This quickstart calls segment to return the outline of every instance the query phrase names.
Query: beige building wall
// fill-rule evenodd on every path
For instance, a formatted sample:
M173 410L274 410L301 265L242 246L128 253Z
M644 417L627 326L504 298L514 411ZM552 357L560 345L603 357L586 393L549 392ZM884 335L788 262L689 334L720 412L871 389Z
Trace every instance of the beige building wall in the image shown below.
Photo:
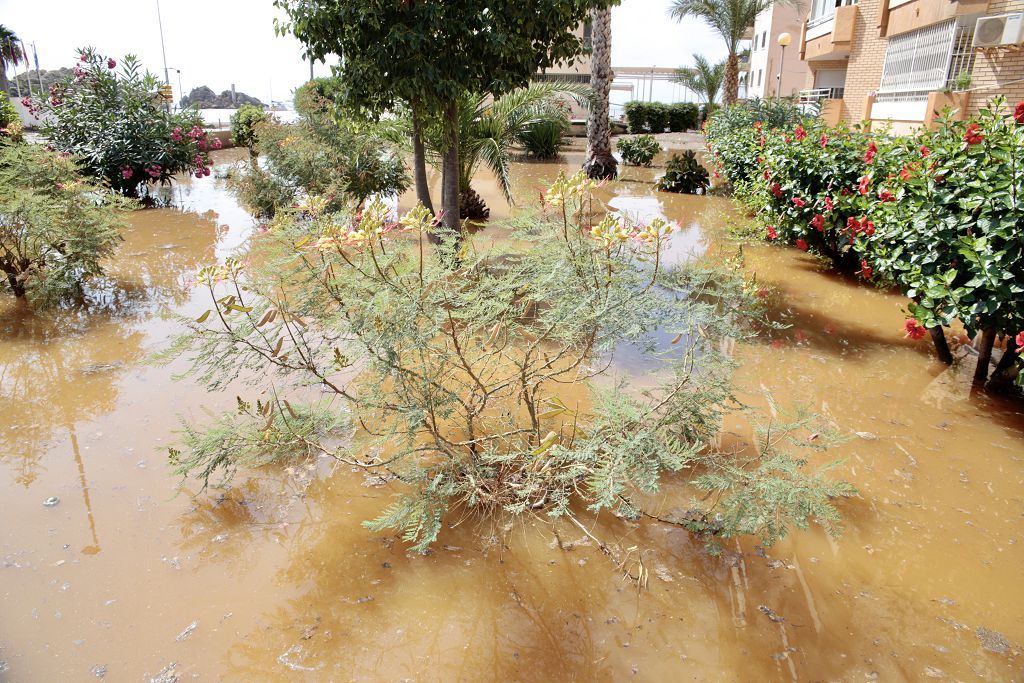
M974 114L987 105L996 94L1005 95L1011 108L1018 102L1024 100L1024 45L1013 48L990 48L977 51L972 74L970 113ZM1024 0L994 0L990 3L987 14L1000 14L1016 12L1024 12Z

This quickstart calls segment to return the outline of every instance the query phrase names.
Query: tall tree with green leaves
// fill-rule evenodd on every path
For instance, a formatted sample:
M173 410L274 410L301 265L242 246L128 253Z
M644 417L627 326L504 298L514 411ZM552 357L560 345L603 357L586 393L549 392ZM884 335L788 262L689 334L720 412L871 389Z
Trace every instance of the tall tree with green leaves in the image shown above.
M771 6L773 0L672 0L669 13L671 17L677 20L692 17L702 20L723 38L728 52L725 65L723 103L727 106L735 102L738 97L739 81L739 48L747 29L753 26L756 16L762 11Z
M584 167L589 178L614 178L617 174L617 161L611 151L609 108L609 95L614 75L611 66L611 12L607 6L593 9L591 18L593 30L591 86L596 96L590 110L588 121L588 153Z
M8 78L6 72L9 65L18 66L26 57L21 48L21 44L20 40L14 31L3 25L0 25L0 90L10 95Z
M305 58L322 59L332 54L340 57L338 102L345 107L377 116L406 103L414 111L414 153L422 158L420 133L424 119L440 118L446 137L442 168L442 208L444 225L452 232L459 226L459 97L468 90L496 97L525 86L538 71L575 58L585 48L574 30L594 7L609 6L614 0L407 0L275 0L275 5L285 11L288 19L278 24L278 31L295 35L305 46ZM418 191L424 192L426 180L418 161L415 176Z
M717 98L723 83L726 64L724 60L716 64L711 63L701 55L694 54L694 66L678 68L673 80L695 92L702 102L709 104L713 104Z

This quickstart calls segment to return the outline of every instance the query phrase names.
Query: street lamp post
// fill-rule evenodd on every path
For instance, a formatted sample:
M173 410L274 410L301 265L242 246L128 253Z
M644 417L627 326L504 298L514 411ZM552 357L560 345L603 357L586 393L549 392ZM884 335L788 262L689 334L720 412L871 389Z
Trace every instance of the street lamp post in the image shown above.
M792 36L787 32L783 32L777 36L777 43L781 48L780 64L777 81L777 98L781 98L782 90L782 80L785 50L792 40Z
M156 4L158 17L158 24L160 33L161 45L164 66L165 74L165 85L170 86L169 75L169 70L167 64L162 25L162 18L161 16L159 0L156 0ZM168 112L171 112L171 104L169 101L166 106Z

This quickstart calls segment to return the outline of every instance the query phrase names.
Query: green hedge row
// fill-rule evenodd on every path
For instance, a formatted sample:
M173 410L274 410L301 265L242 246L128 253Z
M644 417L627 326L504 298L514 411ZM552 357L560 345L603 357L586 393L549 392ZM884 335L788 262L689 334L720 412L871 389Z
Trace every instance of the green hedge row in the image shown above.
M668 104L656 102L650 103L638 101L630 101L624 107L625 115L627 120L628 132L634 134L644 133L679 132L696 129L699 122L700 112L698 105L693 103L680 103Z

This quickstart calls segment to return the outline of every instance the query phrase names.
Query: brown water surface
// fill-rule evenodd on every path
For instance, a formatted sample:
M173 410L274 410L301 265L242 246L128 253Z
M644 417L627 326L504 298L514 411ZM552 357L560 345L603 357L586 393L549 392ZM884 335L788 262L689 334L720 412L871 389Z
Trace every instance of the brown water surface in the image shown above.
M107 680L134 681L172 670L184 680L678 680L1021 680L1024 672L1024 406L970 393L969 364L949 371L934 361L925 343L902 339L902 299L820 271L811 257L791 249L747 245L745 255L789 329L737 350L742 398L753 406L805 404L833 419L852 439L820 459L842 458L835 474L856 483L862 496L843 504L846 533L837 541L812 528L764 551L753 542L731 543L723 557L709 557L700 542L679 529L601 518L592 532L635 551L652 575L646 591L625 580L579 529L531 520L493 534L469 520L445 532L431 555L410 555L399 541L359 526L391 500L392 490L325 461L240 473L229 490L180 495L164 461L180 416L200 419L234 402L234 395L209 395L190 381L172 382L176 368L143 363L178 327L171 314L196 315L207 308L189 284L198 268L233 252L254 224L212 178L179 185L181 208L135 212L119 257L87 308L41 316L0 300L0 681L86 681L105 669ZM601 189L601 198L617 210L641 217L665 215L683 227L673 244L673 259L734 250L721 229L736 213L725 199L658 194L651 187L652 171L625 169L624 179ZM530 201L559 171L555 164L516 164L515 186ZM479 185L495 216L508 213L493 183ZM727 438L749 440L750 425L735 419ZM669 485L660 503L667 509L677 504ZM477 240L500 239L500 230L487 230Z

